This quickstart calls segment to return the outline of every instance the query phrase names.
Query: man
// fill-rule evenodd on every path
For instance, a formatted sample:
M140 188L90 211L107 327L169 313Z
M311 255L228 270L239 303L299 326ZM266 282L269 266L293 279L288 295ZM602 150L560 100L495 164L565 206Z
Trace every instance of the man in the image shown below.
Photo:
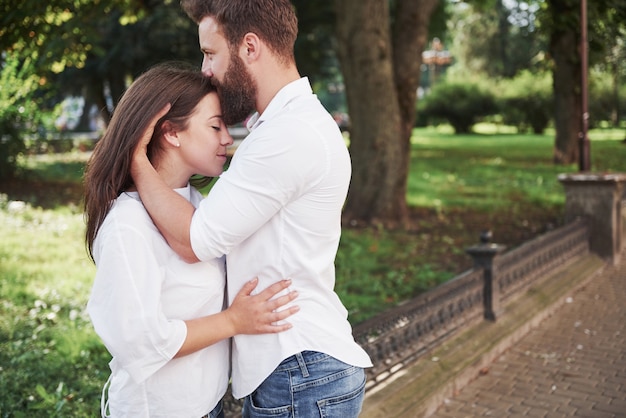
M293 53L298 21L289 0L182 0L184 10L199 26L200 46L204 56L202 70L216 85L222 101L223 118L229 124L242 120L256 110L247 125L251 132L239 147L229 167L196 211L161 182L145 155L146 139L134 155L132 173L144 204L172 248L187 261L205 260L227 254L228 293L233 296L244 282L258 275L260 289L279 278L290 278L298 294L299 312L290 318L293 328L285 333L258 336L246 335L236 337L233 342L232 393L237 398L244 398L244 416L251 417L285 413L295 417L357 417L360 411L364 394L365 376L363 368L371 366L369 357L353 338L346 310L333 289L335 280L334 262L341 232L341 212L348 188L351 170L349 154L337 125L312 92L309 82L298 73Z

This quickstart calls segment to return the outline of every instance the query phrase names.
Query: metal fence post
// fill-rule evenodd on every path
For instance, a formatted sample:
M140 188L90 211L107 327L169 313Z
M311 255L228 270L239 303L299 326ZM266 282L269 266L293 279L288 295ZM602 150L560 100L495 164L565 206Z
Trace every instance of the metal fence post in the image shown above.
M475 268L483 268L484 276L484 288L483 292L484 298L484 318L490 320L495 321L500 313L501 307L501 293L498 284L497 265L495 261L498 255L502 253L507 247L503 245L490 243L491 235L490 231L481 232L480 244L469 247L465 251L473 258Z

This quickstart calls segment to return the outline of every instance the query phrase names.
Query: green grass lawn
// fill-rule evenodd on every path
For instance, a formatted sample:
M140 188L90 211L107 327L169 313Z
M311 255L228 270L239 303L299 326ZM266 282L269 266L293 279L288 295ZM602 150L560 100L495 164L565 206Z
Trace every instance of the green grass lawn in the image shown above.
M337 291L349 310L351 322L357 323L453 277L471 261L463 252L466 247L476 242L481 229L492 228L497 241L513 245L540 233L542 224L558 217L564 202L562 187L557 180L557 174L578 171L575 165L565 167L552 165L553 133L542 136L512 134L505 129L485 126L477 129L480 134L459 136L440 128L417 129L413 139L412 160L407 198L414 212L415 228L408 231L388 231L377 228L345 228L337 258ZM101 386L108 376L108 354L91 328L85 308L95 270L84 249L83 220L79 202L52 206L48 209L12 203L0 196L0 417L85 417L98 415ZM85 159L84 153L27 157L20 161L23 177L38 182L80 183ZM623 131L605 130L590 132L593 171L626 171L626 148Z
M508 205L511 197L528 199L541 203L558 203L561 198L560 190L555 177L557 171L570 171L574 167L555 167L551 162L551 139L544 137L509 135L486 136L479 135L461 140L452 136L433 135L427 131L415 137L409 186L407 199L410 205L422 206L447 207L469 206L479 209L492 209Z
M68 416L81 417L96 416L101 386L108 376L108 354L93 331L85 311L85 307L95 269L88 259L82 243L83 215L63 208L54 211L9 205L4 200L0 205L0 277L0 394L0 417L55 417Z

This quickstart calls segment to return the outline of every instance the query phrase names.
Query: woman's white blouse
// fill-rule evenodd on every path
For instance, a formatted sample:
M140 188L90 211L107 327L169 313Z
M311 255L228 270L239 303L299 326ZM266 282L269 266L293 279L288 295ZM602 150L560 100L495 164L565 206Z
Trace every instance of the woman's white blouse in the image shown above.
M229 341L225 340L187 356L173 359L185 340L187 329L183 321L220 312L224 306L225 270L223 258L192 264L184 263L169 246L152 221L136 193L122 193L114 203L94 241L94 254L97 270L88 309L94 328L113 357L110 366L112 371L108 393L109 409L112 417L199 417L211 411L226 391L229 377ZM203 195L189 186L176 191L197 206Z

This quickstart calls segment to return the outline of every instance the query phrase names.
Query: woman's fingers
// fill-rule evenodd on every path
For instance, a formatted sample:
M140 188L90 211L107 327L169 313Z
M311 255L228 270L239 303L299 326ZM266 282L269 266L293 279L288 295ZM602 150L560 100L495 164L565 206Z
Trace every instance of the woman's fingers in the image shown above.
M245 296L250 296L252 292L256 287L258 284L258 279L259 278L255 277L244 284L238 293L238 295Z
M275 324L268 326L268 328L264 330L264 333L277 333L289 330L293 327L291 324L287 323L283 323L281 324Z
M277 297L277 294L288 288L291 284L291 279L286 279L273 284L256 296L266 301L265 308L266 306L267 311L276 312L283 306L288 304L298 297L298 292L294 290ZM298 311L290 311L295 308L300 309L296 306L281 311L281 317L276 320L283 319Z
M272 284L257 295L265 300L271 299L279 293L290 286L292 282L291 279L285 279Z
M282 280L272 284L257 294L251 294L257 288L259 281L257 277L244 284L236 296L229 310L234 314L241 327L239 333L253 334L264 333L276 333L285 331L293 327L291 323L283 321L300 310L298 305L286 306L299 296L297 291L287 291L292 282L290 279Z
M272 310L276 310L284 305L288 304L289 303L298 297L298 292L294 290L295 291L291 291L287 294L274 299L268 301L268 308Z
M300 310L299 306L293 306L277 312L273 312L267 316L268 322L265 328L264 327L264 332L269 333L276 333L285 331L292 328L294 326L287 322L281 322L283 321Z
M275 322L283 320L296 313L300 310L299 306L293 306L283 310L275 312L272 314L274 320L271 322Z
M138 144L138 148L146 149L148 144L150 141L154 132L156 125L161 118L167 114L171 107L171 104L168 103L153 117L145 131L144 131L140 140Z

